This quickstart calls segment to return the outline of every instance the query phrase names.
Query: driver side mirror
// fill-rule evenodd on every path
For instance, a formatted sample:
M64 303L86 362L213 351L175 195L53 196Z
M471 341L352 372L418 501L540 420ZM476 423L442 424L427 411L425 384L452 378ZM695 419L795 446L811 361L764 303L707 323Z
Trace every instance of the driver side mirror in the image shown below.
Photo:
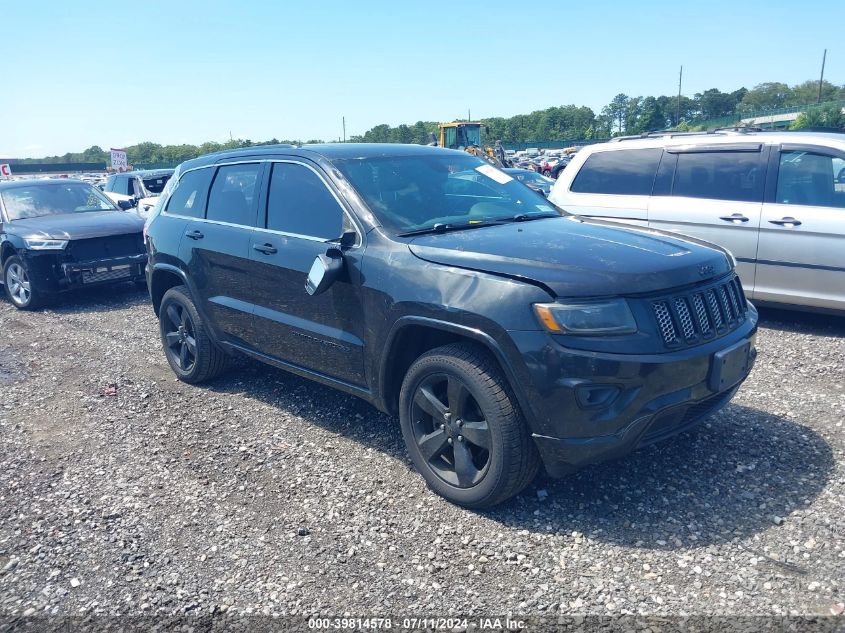
M128 210L136 206L136 201L132 200L117 200L117 205L120 209L124 210Z
M326 291L338 278L343 270L343 255L339 248L333 247L328 249L326 253L317 256L313 262L307 277L305 285L306 292L311 296L316 296Z

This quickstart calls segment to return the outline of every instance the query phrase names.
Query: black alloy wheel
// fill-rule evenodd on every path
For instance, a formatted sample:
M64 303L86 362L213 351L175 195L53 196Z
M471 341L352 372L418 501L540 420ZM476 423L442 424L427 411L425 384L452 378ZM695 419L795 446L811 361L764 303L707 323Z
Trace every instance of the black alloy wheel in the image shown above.
M462 488L467 488L477 484L484 475L489 464L492 439L489 426L477 402L460 378L443 374L432 374L418 385L414 395L411 415L414 421L414 435L416 444L432 471L449 484Z
M159 310L160 335L167 360L173 371L180 380L194 384L209 380L217 376L226 369L229 357L210 337L202 317L195 306L188 289L182 285L169 288L163 296Z
M197 350L195 335L195 325L186 307L174 302L168 305L162 317L166 352L172 364L175 363L183 372L188 373L194 368L196 362Z
M519 493L533 480L540 466L539 454L506 379L496 361L484 348L469 342L460 342L433 349L423 354L412 363L404 376L399 399L400 426L410 457L430 488L451 502L470 508L489 508Z

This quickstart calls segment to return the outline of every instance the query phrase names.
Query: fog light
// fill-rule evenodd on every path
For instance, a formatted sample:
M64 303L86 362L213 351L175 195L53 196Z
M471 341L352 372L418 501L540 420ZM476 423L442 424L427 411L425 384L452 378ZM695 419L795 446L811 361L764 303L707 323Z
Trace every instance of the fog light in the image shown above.
M583 385L576 388L576 398L580 407L587 409L604 407L610 405L615 399L621 390L618 386L612 385Z

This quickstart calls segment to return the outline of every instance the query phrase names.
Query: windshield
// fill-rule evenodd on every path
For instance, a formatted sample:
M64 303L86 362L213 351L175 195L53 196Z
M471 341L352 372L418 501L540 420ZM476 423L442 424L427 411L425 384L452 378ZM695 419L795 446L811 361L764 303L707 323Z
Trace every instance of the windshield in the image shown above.
M470 146L480 146L480 126L464 126L457 128L458 132L458 145L463 148Z
M530 217L559 214L553 205L544 201L509 175L473 156L444 152L440 157L436 155L342 159L336 160L335 165L344 174L385 227L397 233L401 233L433 228L437 225L477 225L502 220L511 220L516 216Z
M114 204L98 190L88 184L80 182L58 182L21 185L3 189L0 193L9 221L29 218L61 214L116 210Z
M146 190L150 195L150 197L160 195L171 176L170 174L164 174L164 175L145 177L143 179L143 183Z

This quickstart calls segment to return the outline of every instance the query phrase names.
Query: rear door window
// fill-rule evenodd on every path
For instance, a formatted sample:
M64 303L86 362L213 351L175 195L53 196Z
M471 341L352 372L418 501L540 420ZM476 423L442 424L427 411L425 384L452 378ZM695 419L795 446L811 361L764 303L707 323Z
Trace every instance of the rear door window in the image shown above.
M798 150L781 152L775 202L782 204L845 208L845 160L826 154Z
M261 165L257 163L220 166L215 176L208 199L206 218L211 220L246 226L254 226L255 212L255 199L257 195L259 177L261 170Z
M204 215L209 188L214 170L210 168L205 168L186 172L181 178L168 201L166 211L169 213L191 217L200 218Z
M267 209L266 228L282 232L327 240L339 238L343 231L343 211L340 205L326 185L316 173L304 165L292 163L275 163L273 167L270 182Z
M650 195L662 152L660 148L620 150L598 152L590 155L582 167L571 186L570 191L578 193L590 193L624 195Z
M765 170L760 152L732 151L727 152L713 151L704 152L679 152L675 173L673 191L674 196L748 202L762 202Z

